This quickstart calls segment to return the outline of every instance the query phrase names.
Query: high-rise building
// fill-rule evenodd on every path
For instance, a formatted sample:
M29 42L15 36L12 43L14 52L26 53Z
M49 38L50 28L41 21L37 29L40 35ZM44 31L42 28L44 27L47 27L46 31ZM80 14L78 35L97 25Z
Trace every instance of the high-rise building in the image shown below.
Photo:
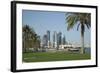
M43 42L42 40L43 47L47 47L47 45L48 39L46 33L43 37Z
M48 29L47 34L47 40L48 48L50 48L50 31Z
M62 39L62 44L65 45L66 43L66 39L64 35Z
M60 31L57 35L57 48L59 48L59 45L63 44L62 43L62 33Z
M60 31L58 34L58 44L61 45L62 41L62 33Z
M56 31L54 31L53 36L53 48L57 48L57 35Z
M47 36L49 42L50 40L50 31L47 31Z

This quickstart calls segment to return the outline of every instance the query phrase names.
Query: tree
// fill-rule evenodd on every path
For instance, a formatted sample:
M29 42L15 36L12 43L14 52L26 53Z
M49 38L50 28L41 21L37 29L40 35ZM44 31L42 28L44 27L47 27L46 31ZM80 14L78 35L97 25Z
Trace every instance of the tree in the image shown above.
M26 52L27 52L28 48L32 48L35 47L35 43L37 39L37 35L33 29L29 27L31 26L27 25L24 25L22 29L23 35L23 51Z
M85 26L87 26L88 30L91 26L91 14L89 13L72 13L70 12L66 14L66 20L68 24L67 29L68 30L72 29L74 26L75 25L77 25L77 31L79 28L80 25L81 33L81 49L80 53L83 54L84 52L84 38Z

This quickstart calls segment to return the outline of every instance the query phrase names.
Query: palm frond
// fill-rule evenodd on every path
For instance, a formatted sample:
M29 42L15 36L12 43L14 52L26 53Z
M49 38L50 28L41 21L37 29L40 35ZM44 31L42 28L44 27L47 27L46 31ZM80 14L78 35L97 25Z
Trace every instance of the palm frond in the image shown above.
M70 30L72 27L73 29L73 27L78 21L78 17L74 14L72 14L66 17L66 22L68 23L67 30Z
M78 23L77 30L78 31L80 24L81 23Z

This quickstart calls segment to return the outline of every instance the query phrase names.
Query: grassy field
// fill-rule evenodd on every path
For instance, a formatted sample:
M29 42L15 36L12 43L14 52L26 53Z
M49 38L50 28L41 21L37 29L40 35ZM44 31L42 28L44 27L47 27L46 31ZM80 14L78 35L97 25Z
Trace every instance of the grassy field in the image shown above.
M83 60L90 59L91 58L90 54L84 54L74 53L60 52L54 52L56 53L50 52L38 52L36 53L23 53L23 62L41 62L54 61L58 61L71 60Z

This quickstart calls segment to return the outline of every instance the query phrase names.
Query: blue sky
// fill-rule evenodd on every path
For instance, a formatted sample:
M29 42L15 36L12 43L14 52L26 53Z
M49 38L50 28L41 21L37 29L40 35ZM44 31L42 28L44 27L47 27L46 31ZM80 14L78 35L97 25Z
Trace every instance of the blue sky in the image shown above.
M62 32L62 36L64 36L65 34L66 40L66 41L73 42L77 42L79 43L81 38L80 37L80 30L77 31L77 25L72 29L69 31L67 31L67 24L65 20L66 16L65 15L66 12L56 12L52 11L54 12L48 11L43 11L29 10L23 10L22 15L22 24L25 25L27 24L28 25L35 30L35 32L39 35L41 36L39 37L43 37L43 35L46 34L47 29L48 30L50 30L50 34L51 38L50 38L52 42L53 33L54 31L58 32ZM84 37L85 41L85 44L90 44L90 38L91 40L90 36L91 38L90 34L91 36L90 29L88 30L86 27L85 32L85 37L84 35L85 39Z

